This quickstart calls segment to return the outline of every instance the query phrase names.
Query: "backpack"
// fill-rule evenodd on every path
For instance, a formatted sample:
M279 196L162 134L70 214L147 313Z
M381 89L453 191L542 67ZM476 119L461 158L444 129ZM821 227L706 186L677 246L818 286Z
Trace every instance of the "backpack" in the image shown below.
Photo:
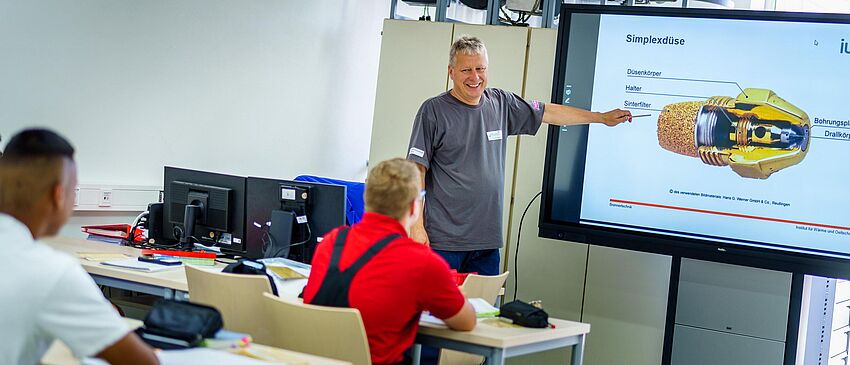
M269 281L273 294L278 297L278 292L273 278L267 273L265 264L259 262L247 259L242 259L237 262L227 265L222 272L227 273L251 275L262 275L267 277Z

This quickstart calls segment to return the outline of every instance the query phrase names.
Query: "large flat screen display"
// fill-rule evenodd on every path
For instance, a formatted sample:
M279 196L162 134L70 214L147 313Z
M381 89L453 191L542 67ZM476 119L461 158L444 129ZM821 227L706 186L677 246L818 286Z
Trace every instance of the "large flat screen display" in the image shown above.
M848 276L850 269L850 137L850 18L839 15L634 8L563 5L561 15L553 97L556 102L600 112L620 107L632 111L634 122L617 126L550 127L540 228L541 236L690 256L717 256L785 270Z

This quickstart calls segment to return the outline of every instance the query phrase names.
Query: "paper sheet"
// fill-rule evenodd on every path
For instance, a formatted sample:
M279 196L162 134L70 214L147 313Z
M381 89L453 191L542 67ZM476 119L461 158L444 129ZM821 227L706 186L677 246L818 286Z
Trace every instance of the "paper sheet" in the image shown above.
M304 279L308 278L298 270L288 267L284 266L273 266L269 265L271 266L267 266L268 270L270 271L282 279L286 280L293 279Z
M475 311L478 318L495 317L499 315L499 309L495 307L482 298L470 298L469 301L473 307Z
M486 318L497 317L499 313L499 310L482 298L470 298L468 300L475 310L477 318ZM420 322L445 326L445 322L427 312L423 312L420 317Z
M243 356L235 355L227 352L203 348L196 348L185 350L174 350L162 351L156 352L161 365L204 364L252 365L267 365L270 363Z
M90 261L98 261L129 259L131 256L123 254L117 253L97 253L79 252L77 254L79 258Z

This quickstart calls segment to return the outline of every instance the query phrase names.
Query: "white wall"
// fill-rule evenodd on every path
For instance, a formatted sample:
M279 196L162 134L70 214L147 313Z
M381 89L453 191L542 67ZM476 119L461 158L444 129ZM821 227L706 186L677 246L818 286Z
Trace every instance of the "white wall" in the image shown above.
M0 2L0 117L0 133L5 139L26 126L48 126L67 136L76 147L81 183L162 186L162 168L165 164L237 174L286 178L305 173L354 180L365 179L377 75L382 19L389 15L389 0L238 0L38 0Z

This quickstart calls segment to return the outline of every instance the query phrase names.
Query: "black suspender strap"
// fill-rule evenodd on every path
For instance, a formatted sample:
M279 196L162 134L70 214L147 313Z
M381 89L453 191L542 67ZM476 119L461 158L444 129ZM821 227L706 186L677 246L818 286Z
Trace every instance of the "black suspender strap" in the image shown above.
M342 227L338 232L334 242L333 247L332 254L328 266L328 271L334 270L335 271L339 271L339 264L341 260L342 253L347 237L348 232L350 229L350 227Z
M351 272L355 273L359 271L365 264L375 256L384 248L390 243L401 236L398 234L392 234L380 240L380 241L373 245L362 255L349 267L344 272Z
M349 228L346 227L339 230L334 242L331 256L325 277L316 294L312 300L311 304L339 307L349 307L348 296L351 283L358 271L384 248L401 235L398 234L392 234L382 239L367 249L365 253L355 260L353 264L345 270L340 270L340 265L343 249L345 245Z

